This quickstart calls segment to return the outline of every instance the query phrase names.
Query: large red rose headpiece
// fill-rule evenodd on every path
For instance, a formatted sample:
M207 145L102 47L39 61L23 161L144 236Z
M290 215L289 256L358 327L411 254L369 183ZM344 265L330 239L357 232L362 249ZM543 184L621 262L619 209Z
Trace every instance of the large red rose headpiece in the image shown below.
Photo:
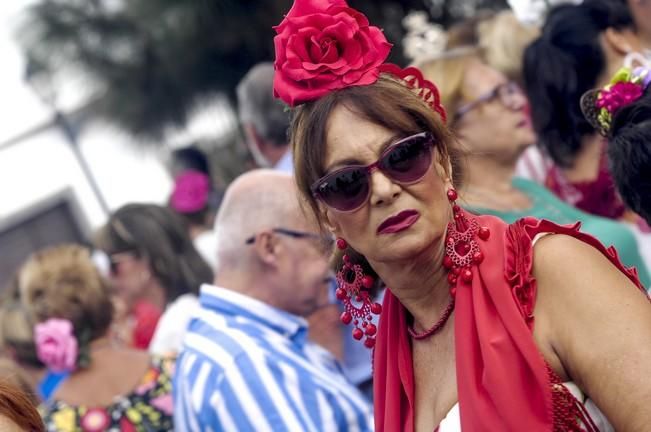
M388 73L401 80L410 88L415 91L445 120L445 111L440 104L440 99L435 85L424 79L416 68L401 69L397 66L384 64L392 46L379 28L369 25L368 19L361 13L349 7L344 0L295 0L294 4L281 23L275 28L277 35L274 39L276 58L275 62L274 95L292 107L320 98L332 91L352 86L374 84L381 73Z
M274 39L276 58L275 64L274 95L292 107L308 101L315 100L331 91L354 85L367 85L376 82L379 74L378 68L388 57L391 47L380 28L370 26L366 16L349 7L344 0L297 0L283 21L276 27L277 35Z

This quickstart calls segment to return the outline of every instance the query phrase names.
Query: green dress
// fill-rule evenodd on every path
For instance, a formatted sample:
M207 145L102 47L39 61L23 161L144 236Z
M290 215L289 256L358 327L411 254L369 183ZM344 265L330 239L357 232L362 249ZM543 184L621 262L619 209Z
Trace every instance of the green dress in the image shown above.
M581 230L594 236L607 246L614 245L621 260L627 266L637 268L640 280L645 287L650 288L651 278L647 268L639 252L635 236L624 224L608 219L588 214L559 200L555 195L539 184L523 178L514 178L513 186L527 195L532 203L532 207L526 210L518 211L502 211L478 207L466 206L467 210L477 214L484 214L496 216L508 223L512 223L525 216L531 216L541 219L546 219L559 224L572 224L578 221L582 223Z

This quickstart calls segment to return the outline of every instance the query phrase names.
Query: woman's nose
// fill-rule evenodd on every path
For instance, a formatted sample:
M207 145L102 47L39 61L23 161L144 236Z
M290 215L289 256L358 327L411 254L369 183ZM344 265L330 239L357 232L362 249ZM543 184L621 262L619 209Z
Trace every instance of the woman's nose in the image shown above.
M400 195L401 187L387 176L381 170L375 170L371 175L370 179L371 193L371 204L377 206L385 205L391 203Z
M521 89L517 88L512 92L511 97L511 108L515 110L524 110L529 111L528 100L526 96Z

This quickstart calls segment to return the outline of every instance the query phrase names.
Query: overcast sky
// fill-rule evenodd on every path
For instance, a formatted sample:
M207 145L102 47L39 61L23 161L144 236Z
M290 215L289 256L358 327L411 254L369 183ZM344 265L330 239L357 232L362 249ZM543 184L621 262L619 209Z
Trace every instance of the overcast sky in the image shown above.
M24 7L33 2L33 0L11 0L9 1L0 1L0 56L2 65L0 72L0 142L3 142L46 120L50 115L49 111L33 93L23 80L24 61L15 40L15 30L20 14Z

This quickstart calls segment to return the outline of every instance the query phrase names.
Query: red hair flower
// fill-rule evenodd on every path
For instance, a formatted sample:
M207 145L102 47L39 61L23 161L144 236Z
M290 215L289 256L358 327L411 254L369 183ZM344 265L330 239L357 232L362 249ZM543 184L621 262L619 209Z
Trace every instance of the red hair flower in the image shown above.
M318 98L332 91L354 85L368 85L377 81L379 74L378 68L388 57L391 47L380 28L369 25L368 19L361 13L349 7L344 0L296 0L293 6L282 22L275 28L277 35L274 39L276 58L275 62L274 95L292 107Z

